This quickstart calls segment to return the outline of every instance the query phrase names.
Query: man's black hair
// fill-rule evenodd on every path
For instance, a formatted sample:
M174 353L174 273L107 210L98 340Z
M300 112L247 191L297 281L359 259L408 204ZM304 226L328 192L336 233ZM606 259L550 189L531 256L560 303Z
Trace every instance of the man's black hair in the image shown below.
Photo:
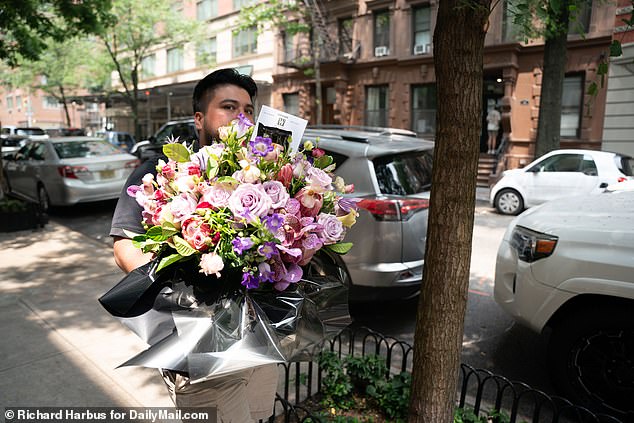
M206 76L198 82L194 89L192 101L193 113L200 112L205 112L209 101L213 92L217 87L225 85L234 85L243 88L249 95L252 101L257 94L257 86L255 82L250 76L242 74L232 68L225 68L214 71Z

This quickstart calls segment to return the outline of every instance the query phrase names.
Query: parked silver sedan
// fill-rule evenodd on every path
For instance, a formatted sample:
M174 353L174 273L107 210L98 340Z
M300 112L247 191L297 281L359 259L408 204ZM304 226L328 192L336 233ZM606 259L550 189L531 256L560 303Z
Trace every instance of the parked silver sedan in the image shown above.
M91 137L63 137L29 142L14 154L4 157L4 171L10 192L16 195L39 203L43 211L47 211L51 205L58 206L71 205L82 202L98 201L118 198L128 176L139 163L138 159L103 139Z

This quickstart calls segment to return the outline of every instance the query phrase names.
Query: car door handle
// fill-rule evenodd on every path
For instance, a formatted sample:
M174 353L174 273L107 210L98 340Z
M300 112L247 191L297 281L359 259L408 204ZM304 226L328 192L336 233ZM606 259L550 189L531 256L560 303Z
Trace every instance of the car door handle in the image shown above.
M599 187L600 188L606 188L609 184L605 182L604 182L600 184Z

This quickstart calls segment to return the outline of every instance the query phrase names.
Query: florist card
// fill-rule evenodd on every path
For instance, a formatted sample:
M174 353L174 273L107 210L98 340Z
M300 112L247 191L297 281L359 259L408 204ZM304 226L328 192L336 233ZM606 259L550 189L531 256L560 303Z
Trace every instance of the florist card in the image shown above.
M273 142L290 148L290 152L297 152L300 143L307 124L307 120L272 108L268 106L263 105L258 116L252 136L251 140L255 140L257 136L271 138Z

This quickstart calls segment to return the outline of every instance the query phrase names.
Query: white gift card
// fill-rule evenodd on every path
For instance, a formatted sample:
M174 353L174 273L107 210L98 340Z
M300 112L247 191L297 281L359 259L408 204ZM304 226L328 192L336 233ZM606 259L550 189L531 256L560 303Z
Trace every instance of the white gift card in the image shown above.
M268 106L263 105L258 116L252 136L251 140L253 140L258 136L271 138L273 142L282 145L286 148L289 147L289 139L290 141L290 152L297 152L307 124L307 120L272 108Z

